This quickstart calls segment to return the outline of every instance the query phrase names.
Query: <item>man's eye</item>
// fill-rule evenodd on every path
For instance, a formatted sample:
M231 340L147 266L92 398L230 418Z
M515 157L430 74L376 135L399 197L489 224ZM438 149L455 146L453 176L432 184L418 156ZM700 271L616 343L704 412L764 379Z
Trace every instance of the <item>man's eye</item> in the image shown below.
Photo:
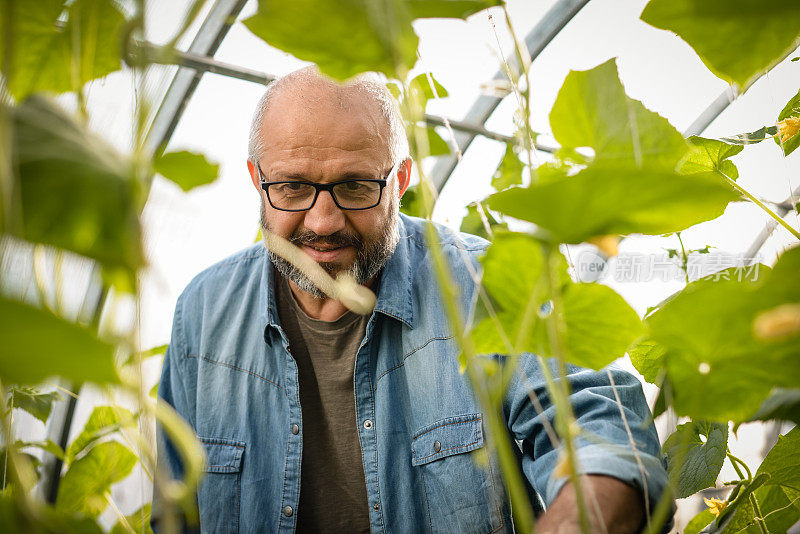
M365 190L366 188L364 184L359 182L344 182L343 186L347 192L357 192Z

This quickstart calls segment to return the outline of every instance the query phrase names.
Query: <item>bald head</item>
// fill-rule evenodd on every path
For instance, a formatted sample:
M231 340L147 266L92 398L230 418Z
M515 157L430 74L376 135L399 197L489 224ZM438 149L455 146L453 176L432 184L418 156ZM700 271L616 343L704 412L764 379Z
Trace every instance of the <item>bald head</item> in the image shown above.
M307 117L313 117L316 111L335 109L342 113L346 113L366 107L373 107L378 123L375 129L382 142L386 145L393 164L408 158L409 150L402 119L396 102L383 83L377 80L377 76L365 74L355 78L344 84L338 83L320 74L316 67L311 66L293 72L276 80L269 85L257 105L251 126L248 149L248 158L252 163L257 163L263 152L264 139L269 136L272 129L270 109L276 106L292 105L308 110Z

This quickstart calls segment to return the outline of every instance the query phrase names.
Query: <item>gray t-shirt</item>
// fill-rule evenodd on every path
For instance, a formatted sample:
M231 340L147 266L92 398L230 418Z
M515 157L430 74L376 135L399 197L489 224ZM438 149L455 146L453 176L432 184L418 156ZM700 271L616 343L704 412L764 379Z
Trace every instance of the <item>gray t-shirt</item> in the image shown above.
M285 278L276 276L276 284L278 309L282 327L288 337L291 353L298 366L303 440L301 475L301 490L298 508L298 532L369 532L369 514L363 463L357 428L354 392L354 369L356 353L364 336L368 318L349 311L337 320L330 322L311 318L299 307Z

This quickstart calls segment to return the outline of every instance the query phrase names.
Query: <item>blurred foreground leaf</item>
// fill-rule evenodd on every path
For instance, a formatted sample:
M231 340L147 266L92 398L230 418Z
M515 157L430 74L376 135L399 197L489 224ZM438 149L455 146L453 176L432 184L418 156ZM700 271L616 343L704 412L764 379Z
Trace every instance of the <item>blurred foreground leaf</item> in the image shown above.
M783 55L796 46L800 32L800 12L796 0L771 0L760 2L748 0L651 0L645 8L641 16L642 20L656 27L674 32L692 47L706 66L716 75L743 88L755 77L771 68Z
M550 233L552 242L579 243L597 236L638 233L651 235L675 232L721 215L729 202L740 197L719 177L706 174L683 176L674 170L688 148L680 133L668 121L625 94L613 59L590 70L570 72L560 90L550 115L551 128L563 151L573 151L587 146L595 152L590 165L572 177L556 169L546 174L547 179L537 181L527 188L513 187L489 197L489 207L512 217L532 222Z
M674 407L678 415L726 421L742 422L748 420L774 387L797 388L800 372L800 344L797 337L756 338L753 326L761 313L786 303L800 302L800 287L797 283L800 272L800 247L785 251L772 270L758 265L749 270L729 269L690 284L646 320L651 338L665 347L667 352L663 359L665 369L674 391ZM770 324L762 324L762 334L769 333Z
M518 351L533 352L548 357L555 356L550 350L544 320L551 306L544 277L544 259L540 242L525 233L498 232L482 261L484 269L483 284L499 311L497 319L499 325L490 317L482 319L472 332L478 353L508 353L507 339ZM566 337L567 358L570 363L597 369L624 355L625 350L642 332L642 324L634 310L613 289L597 284L573 284L566 272L566 262L559 256L558 275L561 285L564 320L567 326Z
M37 0L33 1L17 1L0 11L0 26L4 31L0 35L0 58L8 52L11 71L4 73L11 93L18 101L37 91L49 91L60 93L74 90L90 80L104 76L121 68L122 30L125 19L113 0L76 0L72 3L61 0Z
M96 260L109 269L122 269L131 275L143 262L138 214L139 202L129 162L104 141L77 123L54 103L40 96L33 96L12 110L14 122L14 155L16 160L22 204L22 227L19 237L35 243L43 243L66 249Z
M0 338L2 342L0 349L0 375L5 383L26 384L38 383L50 376L58 375L79 383L86 381L98 383L117 383L118 378L113 361L114 346L98 339L94 333L83 327L69 322L48 312L0 297Z
M182 190L187 191L199 186L209 184L216 180L219 174L219 164L208 161L205 155L188 151L178 151L163 154L154 160L154 170L164 177L180 186Z
M106 495L110 490L112 484L121 481L129 475L137 461L137 457L126 447L115 441L108 441L95 446L91 449L87 455L72 463L60 482L56 504L56 509L69 513L79 512L91 517L97 517L104 511L108 504Z

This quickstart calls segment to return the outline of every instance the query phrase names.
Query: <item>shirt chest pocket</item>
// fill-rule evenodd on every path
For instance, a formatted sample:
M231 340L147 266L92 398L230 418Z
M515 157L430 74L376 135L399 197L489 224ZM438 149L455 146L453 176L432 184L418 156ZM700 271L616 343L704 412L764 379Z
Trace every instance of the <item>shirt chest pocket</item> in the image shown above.
M481 457L484 440L481 414L466 414L443 419L416 431L412 439L412 465L420 471L424 480L432 532L493 532L504 526L502 488L486 456Z
M198 488L198 502L200 514L200 524L202 532L239 532L239 520L241 485L241 473L243 458L245 451L245 443L227 439L198 437L206 452L206 461L204 477Z

